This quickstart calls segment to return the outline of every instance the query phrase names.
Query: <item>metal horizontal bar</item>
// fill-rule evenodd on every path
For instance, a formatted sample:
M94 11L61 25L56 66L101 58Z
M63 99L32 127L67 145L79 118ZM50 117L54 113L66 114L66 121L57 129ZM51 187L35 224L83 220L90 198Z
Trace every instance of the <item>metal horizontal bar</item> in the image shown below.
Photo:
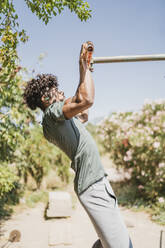
M165 54L156 54L152 55L142 55L126 56L121 56L105 57L94 57L92 61L93 64L98 63L109 63L126 62L132 62L149 61L156 61L165 60Z

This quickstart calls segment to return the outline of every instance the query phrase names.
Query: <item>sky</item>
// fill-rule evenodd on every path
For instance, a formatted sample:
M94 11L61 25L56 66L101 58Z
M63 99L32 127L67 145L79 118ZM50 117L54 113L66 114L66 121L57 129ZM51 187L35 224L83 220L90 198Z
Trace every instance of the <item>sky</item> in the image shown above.
M81 44L89 39L94 43L95 49L94 57L107 56L133 55L154 54L165 53L165 0L101 0L90 0L88 1L92 10L92 17L86 22L81 22L75 14L66 9L62 14L55 17L46 25L33 14L27 7L24 1L15 1L14 2L20 21L20 26L26 30L30 40L25 44L18 45L18 53L21 59L20 65L27 67L30 70L34 69L38 73L51 73L56 75L59 81L60 89L64 90L66 98L74 95L79 81L79 68L78 63ZM94 70L93 77L95 85L95 101L89 112L89 121L99 117L106 116L113 111L136 111L141 108L146 98L152 100L165 98L165 61L158 61L156 62L144 62L105 64L94 64ZM40 66L38 62L38 57L44 53L44 58Z

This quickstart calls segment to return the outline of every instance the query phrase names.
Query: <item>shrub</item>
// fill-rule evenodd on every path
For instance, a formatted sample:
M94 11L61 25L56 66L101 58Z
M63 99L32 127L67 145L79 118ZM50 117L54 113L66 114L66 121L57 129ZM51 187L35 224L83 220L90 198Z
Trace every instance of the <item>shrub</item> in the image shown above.
M90 134L91 134L95 141L97 145L100 155L104 155L105 151L104 152L104 147L103 147L101 139L99 135L98 134L97 126L89 122L86 126L86 128Z
M42 191L28 192L27 190L25 197L26 201L26 205L29 207L35 207L38 202L40 202L47 203L48 201L48 192Z
M0 198L2 198L3 197L5 193L10 192L13 188L14 190L15 185L18 181L18 177L15 175L14 170L15 169L13 169L8 166L4 164L5 165L0 165Z
M117 167L122 167L129 170L131 174L133 183L136 183L139 191L144 198L151 201L157 201L160 197L164 197L165 181L165 100L160 100L152 102L146 101L141 110L137 112L113 113L110 117L104 120L99 127L104 146Z
M37 189L39 189L41 185L43 178L48 175L49 170L52 168L57 171L58 176L65 182L69 182L69 173L70 161L66 155L62 152L54 145L50 143L44 138L41 126L36 125L28 129L29 134L29 138L19 147L15 153L15 160L17 165L18 173L19 171L19 176L24 178L24 182L27 183L29 173L35 181Z
M16 205L19 201L19 199L23 192L21 186L18 181L19 179L15 174L15 170L12 168L4 164L0 166L0 219L5 216L9 216L12 212L12 210L10 207L10 205Z

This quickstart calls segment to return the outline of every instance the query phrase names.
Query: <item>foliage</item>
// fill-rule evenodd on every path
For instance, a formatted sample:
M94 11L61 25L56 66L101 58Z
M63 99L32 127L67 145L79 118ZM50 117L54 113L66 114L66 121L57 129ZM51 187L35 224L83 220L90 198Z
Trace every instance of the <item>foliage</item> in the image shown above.
M33 139L34 148L36 152L35 158L29 157L28 159L28 147L30 148L30 142L28 145L27 140L29 137L27 130L30 124L34 123L35 119L33 114L26 108L22 101L22 90L24 86L24 83L20 75L18 75L21 68L17 52L17 48L20 42L24 43L28 41L28 37L25 30L19 28L19 18L16 12L13 0L1 0L0 3L0 96L0 164L0 198L2 198L4 194L10 193L14 189L17 179L12 172L8 165L17 162L18 168L22 164L21 170L22 170L26 176L26 169L33 174L39 187L43 175L46 169L43 165L46 159L46 157L41 156L43 160L42 166L40 165L39 158L41 151L37 152L37 148L39 148L39 143L35 144ZM46 25L53 16L55 16L63 11L66 6L70 11L75 13L81 21L86 21L91 15L88 3L81 0L76 0L72 1L66 0L25 0L26 4L34 14L35 13ZM27 147L21 155L21 145L22 147L26 144ZM23 163L23 157L27 163L31 161L30 165ZM30 149L31 154L32 157L32 149Z
M165 202L163 201L164 202L159 202L153 207L152 216L152 220L162 225L165 225Z
M13 211L11 207L11 205L15 205L19 203L19 200L20 198L23 194L23 188L21 184L17 181L16 181L12 179L16 176L10 174L10 175L8 174L10 178L10 179L6 180L7 181L2 184L4 188L4 184L7 186L5 187L9 187L8 184L9 180L11 180L10 181L9 185L11 186L9 190L9 188L2 194L1 195L0 198L0 219L11 215ZM6 176L6 173L5 176L4 175L3 179L3 181ZM1 192L2 193L2 189L1 188ZM3 172L4 174L4 171Z
M1 152L3 159L10 159L14 150L16 146L16 140L18 141L21 135L26 136L23 132L25 121L29 116L33 119L33 115L22 105L22 86L23 86L21 78L16 75L20 70L19 61L17 53L17 47L20 42L25 42L29 39L24 29L19 31L19 22L18 16L15 10L14 5L12 0L2 0L0 3L0 18L1 22L0 35L1 40L0 45L0 91L1 95L0 102L0 122L1 140L0 144ZM32 0L34 1L25 0L26 3L33 13L34 12L46 25L53 15L57 15L59 13L66 7L75 12L81 20L87 20L90 16L89 4L81 0L67 1L51 1L53 0L46 1Z
M44 138L41 126L37 125L36 125L28 129L27 132L29 135L28 139L26 139L24 143L22 143L15 153L15 161L17 165L18 173L20 177L23 176L25 183L27 182L28 178L28 174L30 174L34 179L38 188L40 188L42 181L44 176L46 176L49 170L54 167L57 171L57 173L60 177L62 181L66 181L67 183L69 180L69 169L70 161L63 152L59 151L59 149L54 145L50 143Z
M70 11L75 13L81 21L86 21L90 16L91 18L91 11L89 8L89 4L86 2L82 0L71 0L73 1L67 0L50 0L46 1L42 0L35 0L29 1L31 0L25 0L25 1L27 5L31 10L32 12L36 14L39 18L40 19L47 24L52 17L52 15L56 16L56 15L61 13L64 9L65 7L69 8Z
M18 145L23 141L26 136L25 132L26 126L26 122L27 117L34 120L33 116L25 107L22 103L22 90L21 88L22 82L21 78L17 74L21 68L18 64L18 58L16 49L19 41L19 39L23 42L27 41L24 31L19 32L15 29L19 26L17 22L18 17L15 13L14 7L12 1L0 1L0 18L1 22L0 31L0 39L1 37L0 46L0 95L1 93L0 102L0 153L1 175L1 192L0 197L2 197L2 194L9 192L13 189L16 182L18 181L7 164L12 164L14 159L14 153L16 150Z
M131 208L131 210L136 211L146 211L150 215L152 220L157 223L163 225L165 225L165 199L162 197L159 198L157 202L154 203L150 201L146 201L143 196L142 198L142 192L140 192L136 184L133 184L131 180L124 180L126 181L112 182L111 183L115 193L117 196L119 204L128 208Z
M118 167L122 167L129 170L132 177L132 181L137 187L139 192L144 199L153 202L159 201L164 196L165 180L165 106L165 100L159 100L154 102L146 102L142 108L142 110L138 112L114 113L101 124L100 129L106 151L109 152L110 156Z
M13 169L9 167L4 165L0 165L0 198L4 196L5 194L6 193L12 190L15 186L15 182L19 181L18 180L18 178L15 174Z
M63 182L69 183L70 177L69 169L70 167L70 161L69 159L63 152L59 151L55 159L55 164L57 171L58 176L60 177Z
M131 180L123 180L125 181L111 182L111 183L115 193L117 196L119 204L123 205L121 206L126 206L129 208L133 207L134 208L145 207L149 206L148 202L144 201L146 200L141 197L141 192L139 192L137 185L133 184L132 184Z
M26 193L24 197L26 200L26 205L29 207L35 207L38 202L40 202L47 203L48 201L48 192L42 191L37 191L33 192L29 191L26 191Z
M98 134L98 130L97 126L89 122L88 123L86 126L86 128L90 134L91 134L95 141L98 147L100 153L102 156L105 152L104 148L102 144L102 141L99 135Z

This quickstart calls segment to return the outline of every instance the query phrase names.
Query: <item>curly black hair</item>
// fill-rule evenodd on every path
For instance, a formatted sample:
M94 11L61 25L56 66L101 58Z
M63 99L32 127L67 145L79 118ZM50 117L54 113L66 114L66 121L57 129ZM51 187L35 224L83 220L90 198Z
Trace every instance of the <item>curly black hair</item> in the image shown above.
M35 78L30 81L28 81L23 94L24 101L30 109L34 110L38 107L42 109L40 110L44 110L44 107L42 102L41 99L42 96L49 96L49 91L50 93L51 88L55 87L58 91L58 84L57 77L51 74L38 74Z

